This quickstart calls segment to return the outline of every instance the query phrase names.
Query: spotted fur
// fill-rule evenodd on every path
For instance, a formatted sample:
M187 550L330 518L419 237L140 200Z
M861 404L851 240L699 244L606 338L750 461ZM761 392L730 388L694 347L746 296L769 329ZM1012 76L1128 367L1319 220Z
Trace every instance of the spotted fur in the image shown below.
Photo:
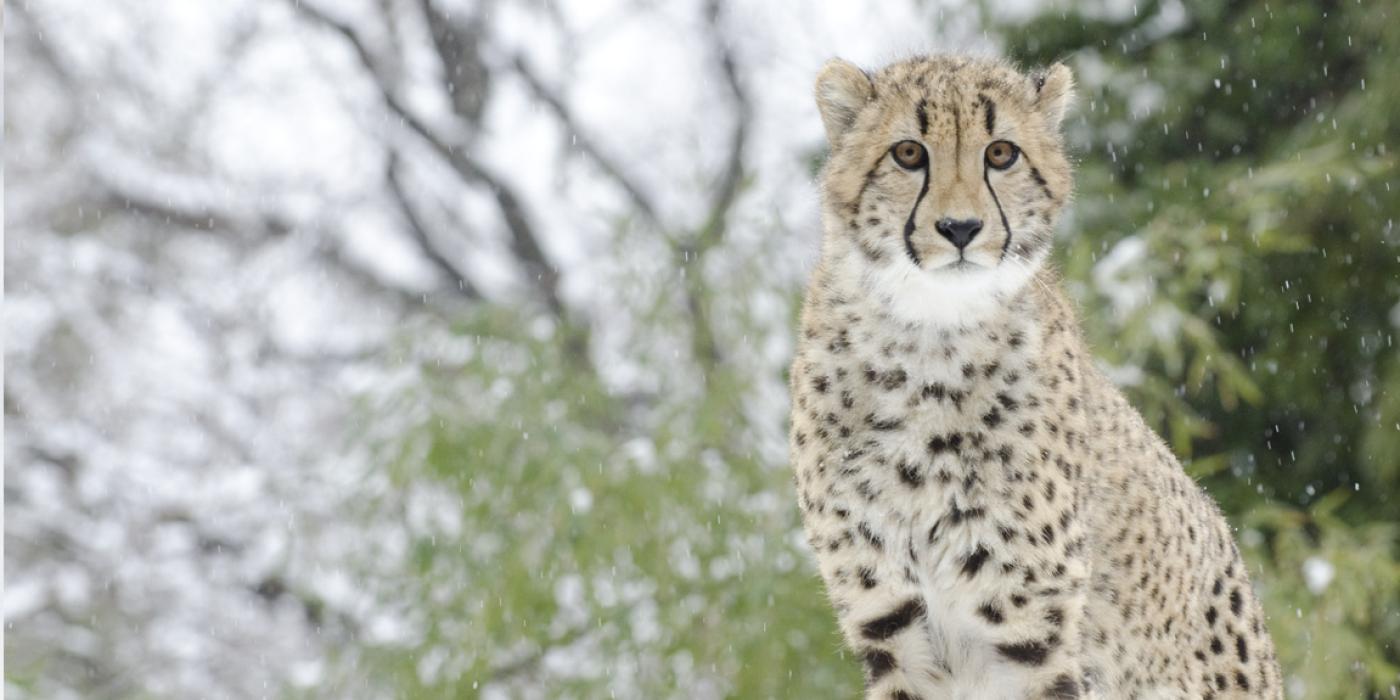
M870 74L839 60L826 65L817 82L817 99L833 150L823 175L824 249L808 290L797 356L792 367L792 441L796 488L809 541L846 640L866 667L870 698L1281 698L1280 676L1261 611L1225 519L1126 400L1095 368L1058 281L1045 264L1057 215L1070 198L1072 177L1058 129L1073 88L1069 71L1061 65L1029 76L999 62L959 57L909 59ZM961 250L936 225L941 220L981 220L981 231ZM915 140L928 152L924 168L907 169L890 157L892 145ZM1016 143L1020 157L1004 170L989 167L984 151L998 139Z

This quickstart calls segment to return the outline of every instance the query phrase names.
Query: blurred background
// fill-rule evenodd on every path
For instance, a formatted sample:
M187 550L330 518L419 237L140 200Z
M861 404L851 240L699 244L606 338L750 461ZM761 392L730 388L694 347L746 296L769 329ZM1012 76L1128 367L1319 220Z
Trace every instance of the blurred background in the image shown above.
M5 258L4 689L8 698L674 698L857 697L860 671L845 655L803 540L786 462L786 375L802 287L820 241L814 178L826 146L809 91L818 66L834 54L871 67L927 50L1003 53L1027 64L1067 60L1082 86L1066 128L1078 163L1078 202L1062 226L1058 261L1100 361L1229 514L1269 614L1290 698L1393 698L1400 683L1400 243L1396 156L1400 102L1400 9L1378 0L1099 0L1069 4L948 2L812 3L795 0L193 0L182 2L30 0L5 6Z

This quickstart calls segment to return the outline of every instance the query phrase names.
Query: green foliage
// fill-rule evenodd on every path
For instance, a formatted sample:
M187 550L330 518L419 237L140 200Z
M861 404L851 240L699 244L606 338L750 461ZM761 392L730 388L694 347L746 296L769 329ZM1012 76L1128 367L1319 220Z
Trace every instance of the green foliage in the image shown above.
M826 601L796 537L798 525L786 470L732 451L729 438L739 390L723 373L699 404L664 406L650 412L651 431L625 434L617 419L630 409L567 359L552 335L532 337L513 316L486 314L459 331L471 357L455 367L441 364L410 390L421 418L392 449L397 488L410 490L425 480L451 487L462 522L418 532L410 546L413 566L393 590L392 599L407 603L421 639L408 648L390 644L372 655L397 693L429 697L468 697L490 682L506 688L535 679L553 662L540 657L550 647L574 646L596 662L549 673L551 694L595 697L619 687L630 695L691 697L694 688L715 685L714 692L743 697L854 695L860 686L858 669L839 660L839 640Z
M1350 495L1340 491L1328 495L1306 511L1271 505L1256 506L1242 520L1250 528L1243 551L1252 566L1266 608L1271 614L1270 627L1292 687L1302 691L1303 697L1362 697L1367 689L1383 689L1386 693L1400 672L1394 656L1394 641L1400 638L1400 617L1394 613L1394 602L1400 593L1400 563L1393 557L1398 528L1392 523L1351 524L1336 517L1336 510ZM1267 541L1256 535L1260 532L1272 533Z
M1232 517L1269 614L1291 696L1315 698L1383 697L1400 681L1400 563L1395 516L1400 480L1400 367L1393 341L1400 308L1400 197L1396 197L1393 114L1400 112L1400 48L1392 9L1377 3L1282 3L1258 1L1221 4L1191 1L1174 20L1174 4L1146 3L1124 16L1055 9L1001 30L1010 53L1029 64L1068 59L1082 82L1079 116L1066 125L1079 154L1078 201L1059 259L1099 357ZM443 517L411 516L410 566L390 594L412 627L411 641L376 646L368 658L396 696L472 697L485 686L550 696L743 697L856 697L860 683L856 664L842 656L834 622L803 546L786 465L753 449L755 419L746 407L759 386L781 381L774 369L736 357L712 367L664 340L687 333L685 305L661 293L672 280L653 280L619 314L652 333L632 358L659 379L648 396L617 396L579 360L571 332L522 322L514 309L485 310L457 331L465 351L421 362L419 379L393 400L409 424L383 447L397 490L451 495ZM703 307L734 317L722 330L724 347L755 346L767 322L741 313L765 282L752 261L704 292Z

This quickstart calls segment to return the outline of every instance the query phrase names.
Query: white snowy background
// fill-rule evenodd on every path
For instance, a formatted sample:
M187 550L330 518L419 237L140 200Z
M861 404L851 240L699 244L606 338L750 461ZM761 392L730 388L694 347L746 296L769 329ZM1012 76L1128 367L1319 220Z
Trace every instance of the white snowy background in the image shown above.
M346 39L289 0L177 2L47 0L9 5L6 20L5 571L6 657L13 675L38 662L35 686L9 685L15 697L261 697L322 682L331 652L349 635L395 635L395 619L376 605L345 565L375 539L390 551L398 523L367 524L341 517L355 503L385 496L355 411L364 397L414 378L404 337L428 338L464 303L531 296L528 266L513 253L492 193L463 182L394 115ZM691 221L705 214L709 185L723 166L732 119L710 42L705 8L694 2L431 2L437 20L473 28L476 75L462 78L470 116L454 113L425 10L414 1L306 2L306 6L358 32L406 107L506 183L522 201L569 313L597 321L594 361L615 390L648 381L629 359L608 303L630 290L609 285L618 267L649 263L612 259L610 221L632 206L576 147L576 135L531 90L515 66L519 59L562 100L598 150L627 165L664 221ZM939 46L930 18L943 17L952 35L960 25L955 10L901 2L874 5L762 1L726 2L716 22L735 58L751 108L744 162L749 182L733 217L778 220L753 233L732 225L734 237L786 235L772 274L794 287L816 252L817 229L809 158L823 146L809 88L819 64L835 53L870 65ZM291 585L314 593L338 619L319 619L278 593ZM776 426L785 397L781 385L765 387ZM410 230L403 207L415 207L431 241ZM391 160L401 172L405 202L386 183ZM777 341L764 359L779 363L789 348Z
M744 406L757 459L781 469L793 301L818 248L814 166L825 144L809 91L819 65L834 54L871 66L929 50L996 51L974 7L957 2L802 2L798 0L236 0L23 1L5 6L5 625L6 695L17 698L381 697L391 693L359 665L364 650L406 643L422 630L391 595L419 532L462 534L453 494L396 480L381 447L431 411L402 397L437 381L431 368L473 357L479 348L453 332L459 320L484 304L519 310L518 323L537 339L586 327L585 360L610 394L643 404L671 385L666 360L690 348L669 329L651 330L634 303L694 273L718 287L759 259L765 272L743 301L745 326L723 299L711 309L721 337L743 342L728 360L750 379ZM1132 242L1102 260L1095 283L1133 309L1152 294L1151 282L1131 275ZM695 269L675 261L680 232L697 231L718 211L725 235ZM563 639L535 678L584 678L576 667L611 662ZM723 673L676 666L696 697L723 696ZM562 618L585 605L577 576L554 587ZM636 436L619 449L645 471L658 446ZM453 651L417 658L415 672L429 687ZM1326 589L1335 572L1317 557L1306 566L1307 585ZM539 696L528 678L481 690L501 696ZM562 496L576 512L592 509L597 495L578 485ZM613 692L635 697L642 671L621 669ZM630 624L641 639L655 623L643 605ZM478 538L482 548L509 546L498 531ZM788 505L757 499L758 512Z

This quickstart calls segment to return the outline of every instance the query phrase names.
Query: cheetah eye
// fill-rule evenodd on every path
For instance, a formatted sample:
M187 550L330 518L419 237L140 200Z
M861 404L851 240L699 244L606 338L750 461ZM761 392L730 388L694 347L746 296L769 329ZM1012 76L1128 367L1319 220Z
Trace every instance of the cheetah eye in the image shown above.
M985 161L991 167L998 170L1005 170L1015 163L1019 156L1020 150L1014 143L1000 139L990 144L985 151Z
M919 143L911 140L906 140L895 144L891 149L891 153L896 162L902 167L909 170L915 170L925 166L927 159L926 149Z

